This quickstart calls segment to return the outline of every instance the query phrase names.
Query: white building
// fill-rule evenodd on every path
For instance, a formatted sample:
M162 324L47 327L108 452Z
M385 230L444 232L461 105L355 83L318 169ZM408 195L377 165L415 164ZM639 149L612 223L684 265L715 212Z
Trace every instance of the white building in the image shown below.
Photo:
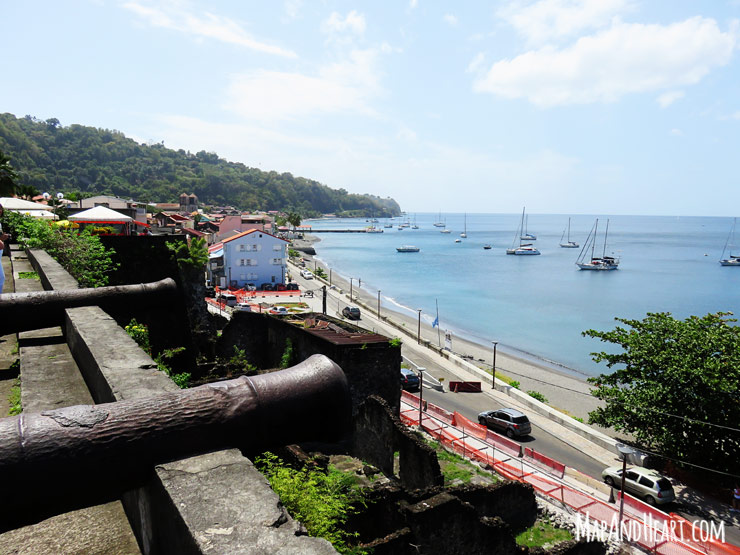
M208 271L212 284L222 287L230 286L242 288L247 284L252 284L259 288L266 283L273 285L280 284L285 284L285 270L288 241L259 230L249 230L237 234L209 248L209 260Z

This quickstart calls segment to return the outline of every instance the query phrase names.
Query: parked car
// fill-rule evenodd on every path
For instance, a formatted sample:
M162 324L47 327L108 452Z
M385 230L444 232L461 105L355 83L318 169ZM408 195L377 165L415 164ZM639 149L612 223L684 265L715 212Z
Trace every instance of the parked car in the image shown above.
M215 288L212 286L206 286L205 291L205 296L207 297L214 298L215 296Z
M234 311L251 312L252 310L251 305L247 303L241 302L239 302L233 307Z
M308 270L302 270L300 273L301 277L302 277L305 279L313 279L313 274Z
M291 290L298 291L299 289L299 288L298 284L294 282L291 282L286 285L287 290Z
M273 285L270 283L263 283L260 287L261 290L264 291L273 291Z
M638 467L627 467L624 483L625 491L643 499L647 503L651 505L668 503L675 500L675 493L669 480L654 470ZM622 466L606 468L602 473L603 480L612 487L620 488L622 479Z
M247 283L244 287L245 290L250 291L256 291L257 289L256 285L251 283Z
M359 320L361 317L360 308L347 306L343 308L342 313L343 317L354 320Z
M411 391L418 390L420 386L420 380L417 374L411 370L406 368L401 368L400 373L400 378L401 386L403 389Z
M217 301L221 303L225 304L225 306L234 307L237 303L237 298L234 294L228 293L220 293L217 297Z
M270 307L269 313L275 315L288 315L289 313L286 307L282 306L275 306L271 308Z
M283 291L287 290L287 288L285 284L280 283L275 285L275 290L278 291Z
M503 409L493 410L483 412L478 415L478 420L480 424L501 433L505 433L509 438L525 436L531 434L531 424L527 416L515 409L511 408L501 408Z

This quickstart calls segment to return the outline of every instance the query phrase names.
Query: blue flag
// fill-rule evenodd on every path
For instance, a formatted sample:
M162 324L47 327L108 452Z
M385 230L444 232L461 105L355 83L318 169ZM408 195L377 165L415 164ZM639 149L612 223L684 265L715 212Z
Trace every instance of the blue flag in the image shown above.
M433 328L438 326L439 324L438 317L436 317L432 324L432 326Z

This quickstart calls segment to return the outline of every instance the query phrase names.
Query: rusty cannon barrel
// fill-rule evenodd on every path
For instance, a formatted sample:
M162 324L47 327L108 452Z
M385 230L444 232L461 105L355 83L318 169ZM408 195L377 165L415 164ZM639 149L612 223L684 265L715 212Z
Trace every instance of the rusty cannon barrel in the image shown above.
M0 335L55 326L63 324L65 309L78 307L95 305L111 309L128 306L135 302L162 303L176 299L177 287L175 282L171 277L156 282L95 288L9 293L0 295Z
M340 367L323 355L315 355L289 369L251 377L243 377L147 398L95 405L81 405L0 419L0 473L3 496L9 502L0 504L0 532L76 508L119 498L126 491L146 483L157 463L229 447L239 447L249 453L298 442L336 440L348 433L351 423L351 405L346 378Z

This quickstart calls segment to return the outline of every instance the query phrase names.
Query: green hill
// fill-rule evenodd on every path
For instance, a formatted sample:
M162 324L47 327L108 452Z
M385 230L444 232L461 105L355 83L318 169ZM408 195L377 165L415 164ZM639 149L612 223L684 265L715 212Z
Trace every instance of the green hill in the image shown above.
M400 215L400 207L393 199L367 195L351 194L343 189L333 189L313 180L273 171L267 172L222 159L216 154L203 151L195 153L169 149L162 144L142 145L116 131L76 125L62 126L56 118L41 121L31 116L20 118L6 112L0 115L0 149L10 158L11 164L20 176L20 185L32 186L39 191L77 193L85 195L108 194L150 202L177 202L181 193L195 193L201 202L210 205L232 205L244 210L271 210L294 211L306 216L335 212L341 215L387 217Z

